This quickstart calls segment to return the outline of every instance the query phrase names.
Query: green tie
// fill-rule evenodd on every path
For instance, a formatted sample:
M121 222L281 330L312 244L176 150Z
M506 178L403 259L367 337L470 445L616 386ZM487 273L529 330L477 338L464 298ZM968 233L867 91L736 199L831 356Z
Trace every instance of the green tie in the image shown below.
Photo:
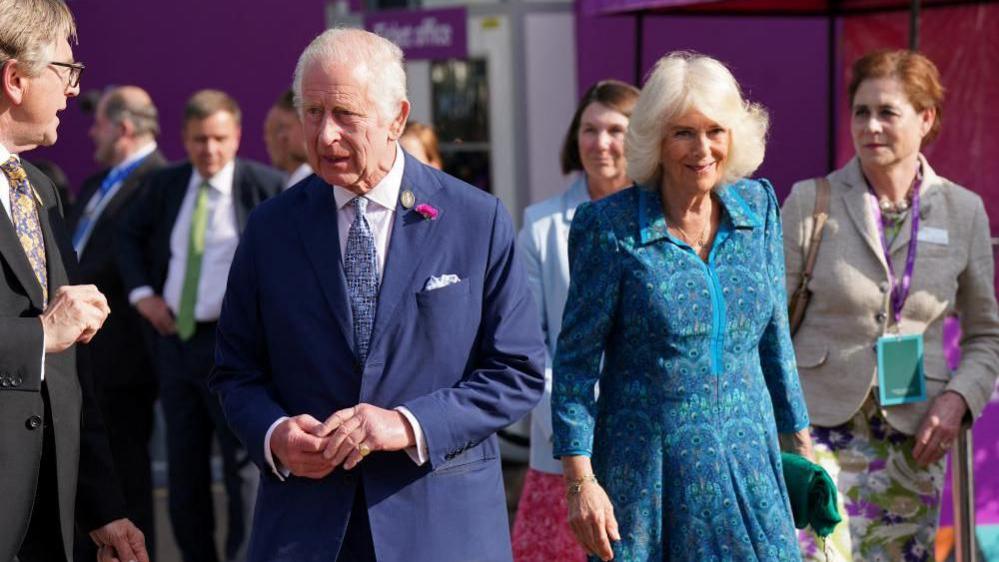
M194 210L192 215L185 273L176 325L178 336L185 341L190 339L195 331L195 316L194 311L197 300L198 287L205 244L205 237L208 220L208 202L210 186L207 182L203 182L199 188Z

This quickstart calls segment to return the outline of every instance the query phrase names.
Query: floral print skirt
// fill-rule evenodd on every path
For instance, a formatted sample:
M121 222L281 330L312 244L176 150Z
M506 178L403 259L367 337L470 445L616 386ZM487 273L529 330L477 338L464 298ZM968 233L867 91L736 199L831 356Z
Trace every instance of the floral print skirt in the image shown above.
M939 519L940 499L945 477L945 458L925 468L918 466L912 456L915 438L893 429L884 418L872 393L854 418L839 427L811 427L817 462L825 468L836 483L839 493L839 511L843 519L832 535L824 539L817 538L810 530L798 532L803 560L821 562L932 561L934 554L933 547Z
M568 511L565 486L562 475L547 473L530 469L526 475L522 494L519 501L512 534L513 555L515 562L584 562L587 558L585 552L576 540L568 524Z

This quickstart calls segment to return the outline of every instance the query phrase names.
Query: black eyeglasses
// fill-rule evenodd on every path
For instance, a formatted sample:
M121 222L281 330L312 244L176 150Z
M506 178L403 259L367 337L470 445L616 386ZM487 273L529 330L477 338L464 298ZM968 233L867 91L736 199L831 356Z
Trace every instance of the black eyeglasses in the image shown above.
M62 67L70 69L69 74L68 82L67 86L70 88L74 88L78 87L84 70L86 68L84 64L79 62L75 63L51 62L49 64L53 66Z

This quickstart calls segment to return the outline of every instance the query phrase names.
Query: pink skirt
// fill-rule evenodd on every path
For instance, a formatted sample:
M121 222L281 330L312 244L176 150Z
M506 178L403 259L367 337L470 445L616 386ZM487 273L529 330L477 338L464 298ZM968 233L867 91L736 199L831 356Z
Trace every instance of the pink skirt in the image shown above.
M529 469L526 475L522 494L519 502L512 533L513 556L515 562L582 562L586 560L585 552L576 540L568 524L568 511L562 475L551 474Z

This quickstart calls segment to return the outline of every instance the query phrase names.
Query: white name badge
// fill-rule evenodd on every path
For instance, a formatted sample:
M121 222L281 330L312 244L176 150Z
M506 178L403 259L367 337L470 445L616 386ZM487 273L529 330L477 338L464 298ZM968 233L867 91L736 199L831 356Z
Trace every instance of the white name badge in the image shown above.
M949 242L948 231L944 229L932 227L922 227L917 234L917 240L923 242L940 245L948 245Z

